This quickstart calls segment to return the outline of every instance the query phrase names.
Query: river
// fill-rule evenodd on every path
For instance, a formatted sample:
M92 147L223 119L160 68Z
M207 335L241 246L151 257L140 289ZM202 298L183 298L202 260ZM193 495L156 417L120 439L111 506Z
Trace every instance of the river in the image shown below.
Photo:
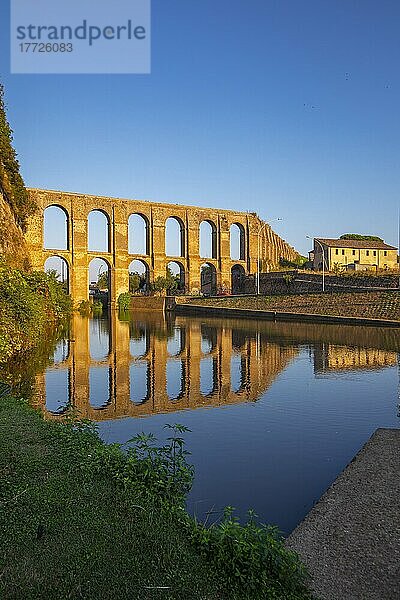
M122 319L114 312L99 318L88 319L74 314L70 335L57 344L52 364L36 377L35 404L41 407L48 419L59 420L71 406L79 416L96 421L102 438L107 442L125 442L140 432L153 432L161 442L166 436L165 423L183 423L192 431L185 435L195 469L194 486L188 498L188 510L200 518L212 510L211 521L217 519L225 505L235 506L241 519L249 508L254 509L262 522L275 523L286 536L298 524L377 427L399 427L398 406L400 337L395 329L327 325L265 322L211 318L163 317L158 314L132 314Z

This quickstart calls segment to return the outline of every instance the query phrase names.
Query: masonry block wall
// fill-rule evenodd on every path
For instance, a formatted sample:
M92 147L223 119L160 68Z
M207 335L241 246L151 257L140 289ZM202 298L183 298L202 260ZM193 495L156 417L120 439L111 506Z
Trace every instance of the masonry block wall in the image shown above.
M129 277L128 268L132 260L137 259L142 261L148 269L150 283L159 276L165 276L167 264L172 260L178 263L182 270L186 293L197 293L201 288L200 274L202 265L206 262L216 271L216 289L230 291L232 287L232 267L238 267L245 276L255 274L257 270L258 242L260 238L260 256L263 266L267 265L271 268L277 266L281 257L292 261L299 254L267 225L261 230L264 223L255 213L240 212L137 200L130 200L30 188L29 192L39 207L38 213L29 220L26 239L33 268L41 270L47 258L54 255L64 258L68 265L70 293L75 301L87 300L89 296L89 264L93 258L103 258L110 268L110 296L111 304L115 303L119 295L129 290ZM67 217L68 241L66 250L44 249L44 210L51 206L57 206L63 209ZM88 247L88 214L95 209L106 214L109 225L109 252L89 252ZM147 254L129 254L128 241L128 220L133 213L142 216L146 222L148 234ZM166 256L165 239L166 220L171 217L177 219L181 225L183 243L181 256ZM204 221L210 223L215 232L215 252L212 258L200 257L200 224ZM243 252L239 260L232 260L230 254L230 226L237 223L242 232Z
M278 295L297 294L318 293L322 293L322 275L308 271L304 272L299 272L295 270L270 273L262 273L260 277L260 293L266 295ZM355 275L339 275L325 274L325 290L328 292L352 292L374 290L399 289L399 275L391 275L373 276L367 273ZM246 279L244 289L245 293L252 294L256 294L256 281L255 277L250 275Z

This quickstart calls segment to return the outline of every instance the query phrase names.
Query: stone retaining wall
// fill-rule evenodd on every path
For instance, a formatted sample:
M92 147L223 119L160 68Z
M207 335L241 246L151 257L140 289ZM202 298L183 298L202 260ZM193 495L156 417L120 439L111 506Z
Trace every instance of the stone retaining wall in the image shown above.
M260 274L260 294L271 295L303 294L310 293L317 293L322 292L322 274L309 272L292 271L264 273ZM366 274L360 275L335 275L327 274L325 277L325 290L338 292L343 291L357 292L358 291L393 290L399 288L399 275L385 275L375 276ZM245 293L250 294L254 294L256 290L256 280L255 276L247 276L245 283Z

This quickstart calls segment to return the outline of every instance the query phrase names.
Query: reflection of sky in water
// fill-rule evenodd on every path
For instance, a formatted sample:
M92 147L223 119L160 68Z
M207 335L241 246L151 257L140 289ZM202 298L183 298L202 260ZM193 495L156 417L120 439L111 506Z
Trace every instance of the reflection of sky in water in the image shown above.
M89 389L90 395L89 399L90 405L94 408L102 408L108 405L110 399L109 380L109 366L100 366L98 367L90 367L89 372Z
M285 532L290 532L308 512L340 472L378 427L400 427L396 409L398 378L397 368L391 367L378 371L355 372L352 377L335 380L315 378L312 358L306 348L275 380L259 401L208 409L185 410L169 415L155 415L139 419L130 418L99 423L99 432L107 442L124 442L142 431L154 433L160 440L164 439L163 426L167 423L182 423L191 429L191 433L185 435L195 469L194 485L188 500L189 509L200 517L215 504L216 511L229 504L238 508L238 514L244 517L247 508L253 507L263 522L276 523Z
M110 351L110 336L107 321L96 319L89 319L89 333L90 353L90 357L95 360L101 360L107 357Z
M149 366L147 361L137 361L130 365L129 371L130 379L130 400L135 403L142 403L148 398L150 390L148 389L149 381Z
M167 395L171 400L178 399L180 395L184 390L183 379L184 372L183 369L183 365L181 360L174 360L168 359L166 366L167 390Z
M231 380L231 390L237 393L240 389L242 384L242 357L239 355L233 355L231 358L230 372Z
M46 409L53 413L60 413L67 407L69 400L69 371L67 367L66 369L48 370L45 374L46 407Z
M130 339L130 353L132 357L137 358L141 357L146 355L147 351L147 338L146 334L142 334L144 335L139 339Z
M140 418L122 418L98 423L100 434L108 442L125 442L141 431L152 432L162 441L166 435L163 426L167 423L182 423L193 431L186 436L196 474L193 489L188 500L189 509L200 517L215 504L216 511L229 504L238 507L241 516L252 506L263 521L275 523L287 533L301 520L377 427L399 427L400 421L397 417L398 370L396 353L383 348L396 347L396 333L346 327L243 323L243 329L232 329L230 322L216 319L206 326L203 319L181 319L167 348L166 328L157 320L147 328L148 342L154 367L149 378L146 360L130 358L129 349L140 356L146 348L144 336L136 342L120 335L130 324L119 324L120 343L115 337L115 355L109 365L90 367L90 405L99 409L109 402L109 366L117 365L112 375L118 387L113 389L116 413L123 416L126 405L135 414L171 409L171 414L154 414ZM47 409L56 413L66 406L68 399L68 371L64 368L49 368L45 376ZM110 337L105 330L108 325L107 320L93 320L90 325L91 337L90 349L98 359L107 356ZM88 403L84 393L88 366L76 343L70 346L75 355L70 356L71 374L79 384L78 402ZM167 350L173 353L180 350L180 327L184 331L185 358L168 358ZM202 352L211 350L210 338L216 342L215 358L199 353L200 329L203 333ZM182 377L192 375L185 385L191 396L173 404L183 393ZM91 412L92 418L113 418L114 404L109 412ZM58 362L66 355L60 344L54 356ZM252 397L258 401L243 402L253 385ZM200 370L202 396L198 392L197 371ZM202 405L215 403L223 406L204 409ZM245 343L246 351L242 358L238 349ZM169 400L165 398L164 367ZM86 329L82 329L82 340L86 344ZM335 364L336 359L344 363L339 369ZM128 377L130 377L130 403L128 397ZM239 390L245 382L246 394ZM143 332L147 325L141 321L140 326ZM338 345L344 336L346 346ZM143 408L132 406L143 402ZM153 389L158 381L161 389ZM152 389L146 389L150 380Z
M207 357L201 359L200 364L200 391L203 395L207 395L211 394L214 390L214 361L213 357Z
M175 328L174 331L173 337L168 339L167 346L167 351L170 356L175 356L179 355L182 350L182 344L181 337L182 333L180 328Z
M68 358L69 354L69 341L64 339L59 342L58 342L54 352L53 358L54 364L58 364L63 362Z
M203 336L202 335L201 342L201 352L204 354L208 354L212 349L212 345L210 340Z

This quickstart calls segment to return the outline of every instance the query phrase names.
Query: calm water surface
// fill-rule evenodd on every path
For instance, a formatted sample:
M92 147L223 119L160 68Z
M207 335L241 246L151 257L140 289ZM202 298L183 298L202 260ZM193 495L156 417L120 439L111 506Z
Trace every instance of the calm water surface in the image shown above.
M114 314L100 319L90 319L74 316L71 339L60 342L54 354L54 364L37 377L37 400L48 418L60 419L69 406L98 423L100 435L107 442L125 442L141 431L152 432L161 440L165 438L164 424L180 422L193 430L186 437L196 475L193 488L188 500L189 510L201 518L213 507L217 511L229 504L237 507L240 517L250 508L254 508L262 521L277 524L286 535L294 528L370 436L377 427L399 427L398 409L399 375L399 337L396 330L342 326L176 317L165 320L160 316L133 315L123 322Z

